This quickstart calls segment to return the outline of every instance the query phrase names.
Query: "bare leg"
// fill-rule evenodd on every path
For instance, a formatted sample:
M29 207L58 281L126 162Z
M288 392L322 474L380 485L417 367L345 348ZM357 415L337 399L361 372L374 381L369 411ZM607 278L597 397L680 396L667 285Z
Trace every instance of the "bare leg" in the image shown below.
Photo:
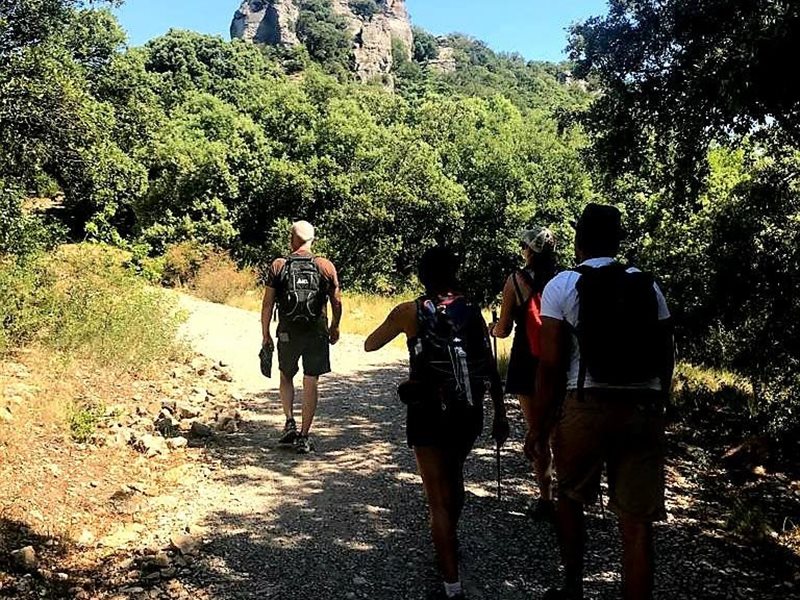
M562 560L565 570L565 585L564 590L570 599L579 599L583 597L583 580L585 533L585 525L584 508L582 504L565 496L560 496L557 505L557 519Z
M303 397L302 422L301 435L308 435L314 419L318 403L318 377L304 376L303 383Z
M430 513L432 537L444 581L451 584L459 581L457 527L464 496L462 475L453 472L463 466L440 449L429 447L415 448L418 465L428 500Z
M294 396L295 392L293 380L288 377L282 372L280 374L280 396L281 402L286 419L289 420L294 418L293 406L294 402Z
M549 436L544 436L537 448L536 453L536 458L534 462L534 469L539 487L542 500L552 502L554 497L553 490L553 456L551 448Z
M651 523L637 522L627 517L620 517L623 551L623 600L651 600L653 594L654 580L654 556L653 527Z
M553 456L550 444L549 428L546 423L546 416L535 406L534 397L525 395L517 395L528 428L541 434L541 438L536 448L536 457L533 462L533 468L540 492L541 500L548 501L553 501Z

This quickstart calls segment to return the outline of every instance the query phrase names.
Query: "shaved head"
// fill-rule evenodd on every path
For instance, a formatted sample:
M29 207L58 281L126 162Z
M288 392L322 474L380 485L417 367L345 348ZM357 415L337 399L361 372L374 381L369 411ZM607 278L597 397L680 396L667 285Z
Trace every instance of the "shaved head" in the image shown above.
M296 250L302 247L311 245L315 238L315 229L308 221L301 221L294 222L291 229L292 249Z

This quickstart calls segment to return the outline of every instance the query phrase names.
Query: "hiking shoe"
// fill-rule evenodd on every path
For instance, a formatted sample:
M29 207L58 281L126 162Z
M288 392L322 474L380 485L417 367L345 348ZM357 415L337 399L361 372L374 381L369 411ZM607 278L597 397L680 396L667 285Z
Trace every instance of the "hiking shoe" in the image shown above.
M294 444L298 436L297 428L294 419L288 419L286 422L283 433L279 440L279 444L288 446Z
M310 439L308 435L297 434L294 445L295 449L298 454L308 454L313 451L313 447L311 443Z
M555 502L552 500L546 500L540 499L529 506L528 513L531 518L536 521L553 523L555 520Z

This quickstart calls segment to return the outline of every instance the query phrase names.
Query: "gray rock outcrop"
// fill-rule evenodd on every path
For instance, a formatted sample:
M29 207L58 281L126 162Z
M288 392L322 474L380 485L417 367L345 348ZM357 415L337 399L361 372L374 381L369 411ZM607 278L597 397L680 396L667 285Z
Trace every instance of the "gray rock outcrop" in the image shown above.
M231 26L231 37L244 39L250 41L272 45L293 46L300 43L295 32L295 28L299 14L299 9L294 0L245 0L235 14Z
M436 72L444 74L456 72L457 68L457 63L455 54L455 50L451 47L445 46L440 46L437 58L429 60L427 63L428 68Z
M345 18L353 40L353 58L355 75L362 81L381 81L390 86L393 82L391 74L394 63L393 50L393 40L400 40L407 58L411 59L414 40L410 19L404 0L377 0L379 11L370 17L363 17L354 13L348 0L330 0L334 12ZM258 43L274 45L293 46L301 43L296 34L296 27L300 12L300 0L246 0L235 14L231 28L231 36Z

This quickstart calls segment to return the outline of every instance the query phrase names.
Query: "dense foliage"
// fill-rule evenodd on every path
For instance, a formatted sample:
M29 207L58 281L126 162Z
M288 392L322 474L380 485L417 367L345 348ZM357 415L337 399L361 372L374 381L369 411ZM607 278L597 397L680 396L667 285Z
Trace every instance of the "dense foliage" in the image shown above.
M349 0L348 4L353 13L364 19L369 19L380 11L380 7L377 0Z
M800 4L791 1L709 0L649 0L635 3L613 0L608 16L592 19L574 28L571 42L576 72L604 90L582 119L593 142L589 156L606 183L606 191L626 208L633 233L629 253L640 263L656 271L666 283L681 334L681 349L688 358L747 374L752 379L759 403L759 422L789 435L800 428L800 349L797 325L800 314L800 247L798 237L800 218L800 85L781 76L778 69L784 57L797 55L800 36Z
M321 64L329 72L344 77L348 74L351 61L351 51L352 41L345 18L334 13L331 4L328 0L301 0L299 16L296 28L298 37L314 60ZM367 11L370 7L358 5L359 11Z
M64 196L62 219L74 239L88 238L126 248L145 271L146 257L162 255L173 243L207 243L229 250L242 264L261 265L285 250L287 223L303 216L320 226L320 248L339 264L346 287L388 293L412 286L413 265L423 248L440 241L454 245L464 258L465 284L487 302L495 298L506 273L517 263L517 232L536 222L557 228L564 264L572 261L569 222L590 198L608 198L625 208L630 232L626 256L659 275L670 297L684 357L747 375L760 402L759 425L788 433L798 426L800 222L799 85L774 72L783 57L797 55L798 4L787 0L677 0L611 1L609 14L575 26L572 33L573 68L493 53L485 44L457 34L440 40L417 29L412 61L397 45L394 77L397 92L351 83L351 37L327 0L303 0L297 29L303 48L273 49L175 30L141 48L126 49L122 31L109 12L71 0L0 0L0 252L24 254L52 239L42 221L25 209L26 198ZM457 69L442 74L429 66L444 45L452 50ZM368 19L374 2L351 2Z
M549 85L510 100L486 87L479 95L427 72L413 93L398 95L378 87L363 86L324 73L342 66L349 49L343 23L325 0L303 0L298 30L313 61L303 60L302 51L287 53L177 30L136 49L125 50L120 30L107 11L68 8L31 65L49 64L54 73L29 72L15 82L33 95L39 88L54 93L53 106L17 102L19 95L7 94L9 112L22 118L58 119L64 126L42 125L41 139L9 129L15 122L0 122L0 136L7 128L10 154L28 162L1 172L35 194L61 188L73 234L128 247L139 256L163 253L170 244L191 240L231 249L241 261L260 265L284 250L286 222L304 216L319 225L324 249L339 264L347 287L387 293L409 287L416 258L425 247L442 240L459 247L466 260L465 276L470 288L487 300L493 298L516 257L516 234L531 221L565 224L592 192L578 156L583 141L577 129L561 130L553 114L555 78L543 70L538 75ZM517 60L494 56L497 67ZM35 143L42 147L38 154L27 151ZM71 98L65 98L59 85L67 86Z

